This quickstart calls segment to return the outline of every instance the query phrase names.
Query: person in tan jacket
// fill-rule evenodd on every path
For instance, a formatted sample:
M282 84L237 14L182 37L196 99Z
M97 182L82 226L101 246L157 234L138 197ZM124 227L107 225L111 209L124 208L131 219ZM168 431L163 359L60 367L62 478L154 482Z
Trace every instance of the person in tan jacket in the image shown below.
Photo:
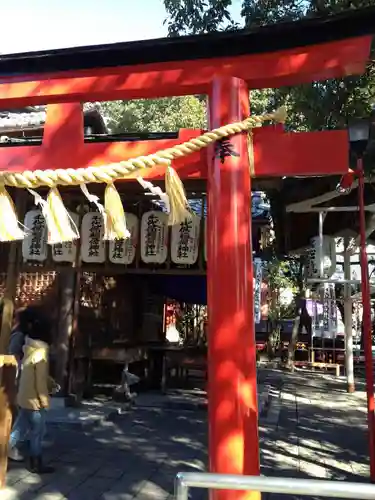
M41 473L53 472L53 468L43 465L42 458L42 443L45 432L46 418L46 412L49 406L49 394L53 389L52 380L49 376L49 365L48 361L49 355L50 333L49 321L37 316L33 320L32 327L25 338L24 351L17 400L19 411L11 432L8 455L10 459L18 461L22 460L16 447L28 434L30 446L30 459L29 468L32 472Z

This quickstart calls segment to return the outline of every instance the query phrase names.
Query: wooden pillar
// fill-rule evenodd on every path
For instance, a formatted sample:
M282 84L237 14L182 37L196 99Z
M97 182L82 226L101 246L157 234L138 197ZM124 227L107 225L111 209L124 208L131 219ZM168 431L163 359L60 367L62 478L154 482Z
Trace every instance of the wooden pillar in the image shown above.
M59 275L59 316L57 332L56 347L56 361L55 376L56 380L62 388L66 386L70 345L70 341L73 329L73 317L75 290L76 274L75 269L67 269L61 271Z
M58 328L57 349L57 372L58 383L64 388L64 392L70 394L75 384L75 369L74 356L76 336L78 332L78 319L80 304L80 289L82 267L81 256L81 239L76 240L76 253L75 260L71 268L61 272L59 285L61 309ZM78 208L78 227L81 227L84 211L84 206L82 202Z
M76 258L72 268L61 271L59 278L59 306L60 311L58 325L56 347L56 380L64 389L69 385L67 378L70 347L72 334L74 327L75 298L76 290L76 281L79 280L80 266L80 240L78 240ZM77 151L84 146L84 120L82 103L66 103L62 106L61 104L51 104L47 106L47 111L45 128L43 136L43 147L51 147L56 142L56 138L63 136L69 137L69 147L73 150ZM80 228L83 214L83 205L81 204L78 210L79 219L78 226Z
M259 452L255 330L254 319L253 275L251 236L251 179L246 134L238 134L221 142L209 155L208 181L207 278L209 319L208 352L209 453L210 473L260 475ZM235 77L216 77L209 98L210 110L210 130L226 124L241 121L249 115L249 92L245 82ZM260 499L260 494L256 492L231 491L212 491L212 498L217 500Z
M82 274L81 261L81 241L79 240L78 244L76 261L75 266L75 280L74 284L72 318L72 329L69 347L68 364L68 370L67 393L70 394L74 393L78 401L82 399L84 387L81 387L82 391L78 390L77 381L77 373L81 368L81 371L85 372L84 362L81 360L79 365L77 368L75 361L75 354L77 338L79 334L79 326L78 321L79 317L81 290L81 278ZM80 206L80 225L82 220L83 206Z
M9 249L7 270L6 283L3 301L3 309L1 321L0 342L0 354L6 354L8 351L9 340L13 324L14 307L21 259L21 245L19 241L16 241L9 243ZM19 218L23 218L26 204L26 194L24 190L18 189L17 188L15 204L17 213Z
M353 328L352 309L351 286L350 282L344 285L344 314L345 336L345 363L347 382L347 390L349 394L355 392L354 364L353 349L353 341L352 332ZM344 277L347 281L351 279L351 266L350 261L349 238L347 235L344 239Z
M62 387L67 389L69 384L68 377L68 368L71 339L75 325L75 306L76 284L80 274L80 238L77 243L76 259L71 268L61 271L59 275L59 307L60 311L58 325L56 345L56 380ZM47 105L46 116L46 122L43 137L43 147L53 147L57 137L69 137L69 148L76 151L80 149L84 146L84 120L82 103L77 103L53 104ZM78 211L79 218L78 227L81 227L81 223L83 215L83 204L80 204Z
M12 420L12 413L11 408L15 405L16 391L16 383L15 383L17 367L17 363L14 356L1 355L0 358L0 488L4 488L6 484L6 479L8 452L8 446Z

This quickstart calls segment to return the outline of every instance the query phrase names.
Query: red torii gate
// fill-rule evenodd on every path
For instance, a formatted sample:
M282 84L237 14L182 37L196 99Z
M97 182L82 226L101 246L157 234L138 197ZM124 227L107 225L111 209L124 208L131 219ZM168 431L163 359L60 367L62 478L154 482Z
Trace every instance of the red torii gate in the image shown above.
M61 68L49 62L51 54L42 61L41 53L4 58L0 63L0 107L5 108L41 104L48 104L47 118L42 146L0 147L0 164L3 171L17 171L98 166L149 154L199 135L199 130L181 130L177 139L149 141L85 144L83 134L83 117L80 103L86 101L143 98L202 93L209 95L209 129L241 120L250 114L249 88L268 88L325 79L364 71L371 44L371 37L350 38L322 44L335 27L331 24L323 26L316 21L310 21L310 27L317 31L315 45L301 42L302 34L286 48L280 42L287 32L308 24L295 23L281 27L274 36L274 51L258 54L252 49L221 57L228 52L221 43L219 55L212 49L182 60L176 45L183 43L185 39L152 41L153 46L159 46L160 53L166 52L165 45L175 49L168 56L138 64L112 63L100 63L99 58L90 68L69 70L69 55L73 58L74 49L57 53L67 67ZM226 157L223 162L212 153L197 153L173 162L182 179L201 178L208 180L208 222L207 243L208 249L209 365L209 446L210 468L212 472L256 475L260 474L256 374L256 354L253 309L253 275L251 241L251 182L246 135L237 135L231 138L232 146L239 155ZM254 130L254 175L259 176L276 176L345 174L348 170L347 131L334 131L307 133L286 133L280 125ZM184 43L197 42L202 48L216 38L228 44L242 33L187 38ZM230 499L258 497L258 493L220 492L215 498ZM21 68L34 60L36 65L47 65L39 74L24 74ZM140 44L122 44L121 60L125 61L136 45L140 51ZM15 69L16 76L4 76L3 66L16 67L18 59L20 75ZM147 171L148 178L160 178L163 172L157 168ZM262 34L260 30L249 35L248 47ZM117 46L98 47L98 53L113 50ZM300 41L301 47L289 48ZM272 36L269 28L265 28L267 36ZM358 33L372 32L367 28ZM82 57L90 52L85 48ZM348 18L343 22L354 24Z

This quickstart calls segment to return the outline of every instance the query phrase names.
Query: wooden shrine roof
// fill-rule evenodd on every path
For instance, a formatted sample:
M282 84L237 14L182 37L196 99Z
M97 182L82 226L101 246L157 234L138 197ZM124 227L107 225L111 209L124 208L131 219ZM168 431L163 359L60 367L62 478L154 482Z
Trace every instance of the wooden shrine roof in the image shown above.
M309 246L310 239L318 234L318 214L317 209L325 207L358 207L358 192L355 183L350 193L346 195L336 196L336 188L342 177L333 175L331 176L300 178L286 178L278 179L278 185L272 186L266 190L271 202L271 213L274 220L275 228L279 249L282 253L296 252ZM359 232L358 210L349 212L329 211L326 216L323 228L325 234L335 236L349 236L356 237ZM375 167L375 114L370 117L371 122L370 139L364 159L365 176L371 181ZM366 211L368 233L367 237L371 244L375 242L375 217L371 217L375 210L375 206ZM375 185L373 181L365 183L365 205L367 206L375 204ZM348 141L348 156L350 168L355 169L356 160L350 153L350 146ZM301 208L301 202L305 202L311 199L310 205L314 210L309 213Z
M337 195L336 187L340 181L340 176L329 176L317 178L290 178L281 180L281 188L268 193L271 200L271 210L275 225L276 237L278 242L279 250L283 253L297 252L309 246L310 239L318 234L318 209L323 208L327 209L323 227L324 234L340 237L346 235L357 238L359 232L358 199L358 190L355 183L349 194ZM366 212L366 226L368 231L367 236L369 242L375 244L375 185L369 181L365 185L365 205L370 208ZM375 164L375 156L371 151L367 159L367 168ZM329 211L333 207L352 207L354 211ZM310 200L311 211L297 205Z
M21 109L0 109L0 136L9 133L12 135L19 135L18 132L23 132L27 131L34 132L43 128L46 121L46 106L31 106ZM103 134L107 133L107 128L104 120L98 108L91 103L85 103L83 107L84 117L84 127L91 129L91 133L98 134Z

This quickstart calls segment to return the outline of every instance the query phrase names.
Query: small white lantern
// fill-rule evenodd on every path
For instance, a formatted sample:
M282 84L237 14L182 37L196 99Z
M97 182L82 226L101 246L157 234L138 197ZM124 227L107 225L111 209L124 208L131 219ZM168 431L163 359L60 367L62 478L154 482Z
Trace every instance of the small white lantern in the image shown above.
M85 214L82 220L81 235L81 257L83 262L90 263L105 263L105 244L103 239L104 235L104 222L102 214L99 212L90 212Z
M162 212L156 211L150 211L143 214L141 224L141 240L140 242L141 258L144 263L149 263L162 264L166 261L168 253L168 215Z
M47 244L47 227L46 222L41 210L31 210L26 213L24 221L24 225L26 226L25 237L22 242L22 253L24 261L31 261L42 262L46 260L48 251Z
M74 263L76 259L78 240L74 240L74 241L55 244L56 245L52 245L52 257L55 262L61 262ZM79 217L77 213L69 212L70 217L77 227L79 223Z
M181 265L191 265L195 264L198 258L199 246L200 228L201 218L195 215L194 214L191 218L187 219L179 224L173 225L171 233L171 259L173 263Z
M135 215L130 213L125 213L127 228L131 234L130 238L123 240L115 240L109 242L109 259L111 263L118 264L128 265L132 264L135 258L138 241L139 233L139 220Z

